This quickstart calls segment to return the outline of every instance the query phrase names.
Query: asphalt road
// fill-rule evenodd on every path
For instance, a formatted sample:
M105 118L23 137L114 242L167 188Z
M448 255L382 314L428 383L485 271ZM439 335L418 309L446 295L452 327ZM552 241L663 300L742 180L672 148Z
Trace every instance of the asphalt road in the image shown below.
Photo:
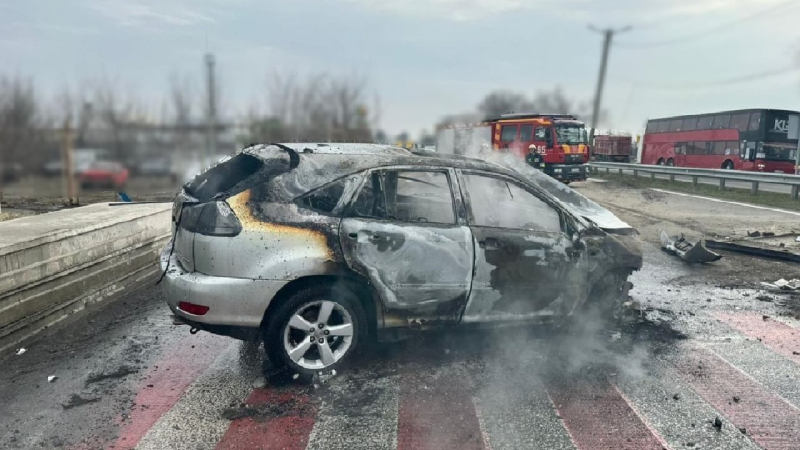
M758 189L761 191L786 194L791 194L791 187L786 185L774 184L760 183ZM747 182L726 180L725 184L726 188L731 188L751 190L751 183ZM699 178L698 183L716 186L719 186L719 180L713 179L709 179ZM693 179L689 176L683 176L675 175L675 182L691 183ZM656 179L669 180L669 175L655 175ZM624 169L622 174L629 175L633 175L633 170ZM638 177L650 177L649 173L640 173ZM609 173L618 174L620 171L612 169ZM606 173L604 169L600 169L602 173Z
M73 323L49 331L26 346L27 353L0 358L0 448L137 449L581 449L798 449L800 432L800 297L786 293L761 291L757 282L800 276L797 266L731 255L709 266L689 266L661 251L655 243L656 227L681 228L691 233L720 222L712 205L697 204L697 208L708 213L665 218L674 198L649 199L641 193L599 183L576 186L599 201L614 205L634 205L629 209L611 206L623 219L643 230L646 266L634 275L632 297L640 305L622 330L603 330L590 318L562 327L521 327L474 331L424 333L403 342L372 345L353 367L315 385L302 385L280 376L263 377L271 369L257 348L202 332L192 336L186 327L172 326L157 286L134 292ZM747 208L725 205L732 217L754 215ZM779 221L781 212L771 212L770 221Z

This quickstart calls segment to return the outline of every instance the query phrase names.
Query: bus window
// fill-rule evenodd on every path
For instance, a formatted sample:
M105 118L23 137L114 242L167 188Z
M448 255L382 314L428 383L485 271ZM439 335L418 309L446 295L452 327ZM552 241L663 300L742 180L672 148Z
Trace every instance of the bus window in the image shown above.
M532 139L533 125L531 124L524 124L520 126L520 139L518 139L522 142L530 142Z
M736 155L739 151L739 142L737 141L726 141L725 144L725 155Z
M755 112L750 114L749 124L748 129L750 131L758 131L760 127L760 123L761 113L759 112Z
M713 129L724 129L729 128L730 124L730 120L731 116L728 114L722 114L714 116Z
M686 131L690 131L698 129L697 128L697 123L698 121L696 117L692 118L687 118L683 120L682 129L682 130Z
M714 141L712 149L711 154L718 155L725 155L726 141Z
M674 145L674 152L677 154L683 154L683 155L687 154L687 143L685 142L679 142Z
M712 122L713 120L713 116L701 116L698 120L697 130L700 130L711 129Z
M696 155L703 155L707 154L707 142L703 141L694 141L691 145L689 149L689 154Z
M672 132L681 131L682 120L680 119L675 119L670 121L668 131Z
M666 132L668 131L669 121L665 120L661 121L659 121L657 127L657 132Z
M517 125L503 125L501 129L501 142L512 142L516 140L517 134Z
M647 123L646 129L646 133L653 133L657 131L657 124L655 121L651 120L650 119Z
M747 129L749 118L749 113L742 113L744 114L739 114L731 116L731 120L730 127L737 129L740 131L747 131Z

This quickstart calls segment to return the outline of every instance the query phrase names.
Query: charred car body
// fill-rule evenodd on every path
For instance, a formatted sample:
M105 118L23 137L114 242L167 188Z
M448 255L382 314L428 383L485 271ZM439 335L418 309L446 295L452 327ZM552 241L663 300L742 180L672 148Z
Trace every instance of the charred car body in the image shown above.
M376 144L275 144L252 146L202 174L184 187L173 207L174 237L161 256L167 302L176 317L196 328L244 339L261 336L270 359L305 374L339 365L361 343L400 329L507 321L546 320L572 315L591 307L613 317L626 295L628 274L642 266L641 248L637 233L611 213L534 168L449 155L421 153Z

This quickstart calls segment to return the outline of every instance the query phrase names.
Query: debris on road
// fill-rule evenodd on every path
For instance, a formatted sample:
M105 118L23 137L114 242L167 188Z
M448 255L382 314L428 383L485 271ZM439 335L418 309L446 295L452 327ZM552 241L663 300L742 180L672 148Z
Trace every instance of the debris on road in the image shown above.
M21 348L17 350L16 355L19 356L23 355L27 350L25 348Z
M254 380L251 386L255 389L261 389L265 387L267 383L265 379L263 378L259 378L255 380Z
M714 420L713 423L714 428L718 429L717 430L717 431L721 431L722 425L723 424L722 421L718 415Z
M683 234L676 236L669 236L665 231L661 231L661 240L662 248L669 253L676 255L685 261L691 263L704 263L716 261L722 258L722 256L707 249L704 244L702 239L696 243L692 244L686 240Z
M228 408L222 411L221 417L226 420L233 420L245 418L250 418L257 421L264 421L268 419L288 415L299 414L307 410L313 409L313 405L306 402L302 402L294 398L290 398L286 400L255 405L242 404L238 406Z
M773 289L788 290L800 290L800 279L796 279L786 280L782 278L773 283L761 282L762 285Z
M736 404L737 403L740 401L740 397L736 396L733 396L733 400Z
M75 407L80 406L91 403L97 402L102 398L99 396L88 396L84 397L79 394L72 394L66 403L62 403L62 408L65 410L71 409Z
M51 376L48 376L47 381L51 383L58 379L58 376L53 375L49 375Z
M726 242L708 239L705 242L708 248L718 250L724 250L748 255L793 262L800 262L800 254L791 252L785 248L781 250L760 246L731 242Z
M767 295L762 295L764 294L754 297L758 300L764 302L773 302L774 298Z
M114 371L109 373L103 373L89 376L85 384L87 385L91 384L108 379L116 379L124 377L138 372L138 370L129 366L123 365L118 368Z
M677 393L673 395L673 399L677 401L678 400L680 399L680 395Z

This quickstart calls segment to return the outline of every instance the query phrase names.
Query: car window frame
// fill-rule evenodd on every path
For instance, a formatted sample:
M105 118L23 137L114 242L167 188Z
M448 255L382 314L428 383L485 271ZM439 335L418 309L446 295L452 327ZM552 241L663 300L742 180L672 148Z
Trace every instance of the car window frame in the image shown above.
M391 222L400 224L439 227L452 227L465 226L467 222L463 197L457 179L455 171L452 167L428 165L423 166L411 165L400 165L396 166L385 166L369 169L360 173L362 179L343 207L342 218L347 218L385 222ZM444 172L448 179L455 221L451 223L427 222L409 222L387 217L367 217L352 215L352 209L367 182L371 182L373 174L378 173L381 181L381 193L385 207L387 203L385 189L383 185L383 173L392 171L429 172Z
M555 210L559 217L560 227L560 233L570 236L575 228L574 224L570 222L571 216L559 205L528 184L522 179L517 178L504 174L477 169L458 169L456 171L465 206L467 218L467 226L516 231L552 233L552 231L540 230L533 230L521 228L497 227L476 224L472 209L472 202L466 187L465 175L474 175L497 179L514 184L519 188L527 192Z
M301 209L311 211L317 214L333 217L342 217L349 202L354 199L352 197L352 192L356 187L360 193L360 187L363 180L359 180L355 175L347 175L335 179L323 184L295 197L291 202ZM337 202L336 206L329 212L327 212L306 206L300 203L302 200L316 192L327 188L338 182L344 182L343 192Z

